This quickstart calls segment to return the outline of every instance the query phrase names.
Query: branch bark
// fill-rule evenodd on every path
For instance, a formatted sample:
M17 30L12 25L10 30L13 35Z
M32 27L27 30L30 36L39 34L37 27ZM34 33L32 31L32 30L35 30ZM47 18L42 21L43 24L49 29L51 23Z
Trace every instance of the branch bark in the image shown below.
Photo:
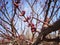
M60 29L60 19L58 20L52 25L45 29L44 28L44 32L43 30L39 35L37 39L34 43L33 45L37 45L42 42L40 41L43 40L44 37L50 33L54 31L56 31Z

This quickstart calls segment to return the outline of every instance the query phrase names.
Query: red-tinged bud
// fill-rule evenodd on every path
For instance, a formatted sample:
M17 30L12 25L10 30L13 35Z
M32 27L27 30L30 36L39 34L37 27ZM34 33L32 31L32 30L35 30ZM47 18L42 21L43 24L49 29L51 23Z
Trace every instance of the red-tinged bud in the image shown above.
M30 24L29 22L28 27L32 25Z
M31 25L31 30L32 32L36 32L36 28L34 24L32 22Z
M33 27L35 25L33 23L29 23L29 26Z
M29 22L27 21L31 18L30 17L26 17L28 18L25 18L24 22Z
M22 16L24 16L25 12L26 11L22 11Z
M7 39L10 40L9 36Z
M36 28L33 23L29 23L29 26L31 26L31 30L32 32L36 32Z
M28 21L30 19L31 19L30 15L29 17L27 16Z
M25 11L22 11L20 15L20 16L24 16L25 15Z
M35 30L33 29L30 31L35 32Z
M36 32L36 27L31 27L31 31L33 32Z
M35 24L31 23L31 27L34 27L34 25Z

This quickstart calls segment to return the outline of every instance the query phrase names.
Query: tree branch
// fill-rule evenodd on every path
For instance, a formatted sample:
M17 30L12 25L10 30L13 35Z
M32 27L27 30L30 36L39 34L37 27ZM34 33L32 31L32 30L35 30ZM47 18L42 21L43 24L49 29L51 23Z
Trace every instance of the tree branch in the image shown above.
M50 33L54 31L56 31L60 29L60 19L58 20L52 25L45 29L44 28L44 32L43 30L39 35L37 39L34 43L33 45L37 45L42 42L40 41L43 40L44 37ZM41 38L42 38L42 39L41 40Z

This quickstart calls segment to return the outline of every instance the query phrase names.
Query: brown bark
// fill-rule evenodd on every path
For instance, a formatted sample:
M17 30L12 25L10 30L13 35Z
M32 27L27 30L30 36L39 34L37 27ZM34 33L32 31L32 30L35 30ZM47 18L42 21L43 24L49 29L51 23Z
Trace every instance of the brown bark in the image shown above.
M43 29L46 31L41 32L38 37L34 44L32 45L38 45L40 42L41 44L41 42L46 35L54 31L56 31L60 29L60 18L59 20L54 23L54 24L50 26L46 29ZM41 38L42 38L42 39L41 40Z

